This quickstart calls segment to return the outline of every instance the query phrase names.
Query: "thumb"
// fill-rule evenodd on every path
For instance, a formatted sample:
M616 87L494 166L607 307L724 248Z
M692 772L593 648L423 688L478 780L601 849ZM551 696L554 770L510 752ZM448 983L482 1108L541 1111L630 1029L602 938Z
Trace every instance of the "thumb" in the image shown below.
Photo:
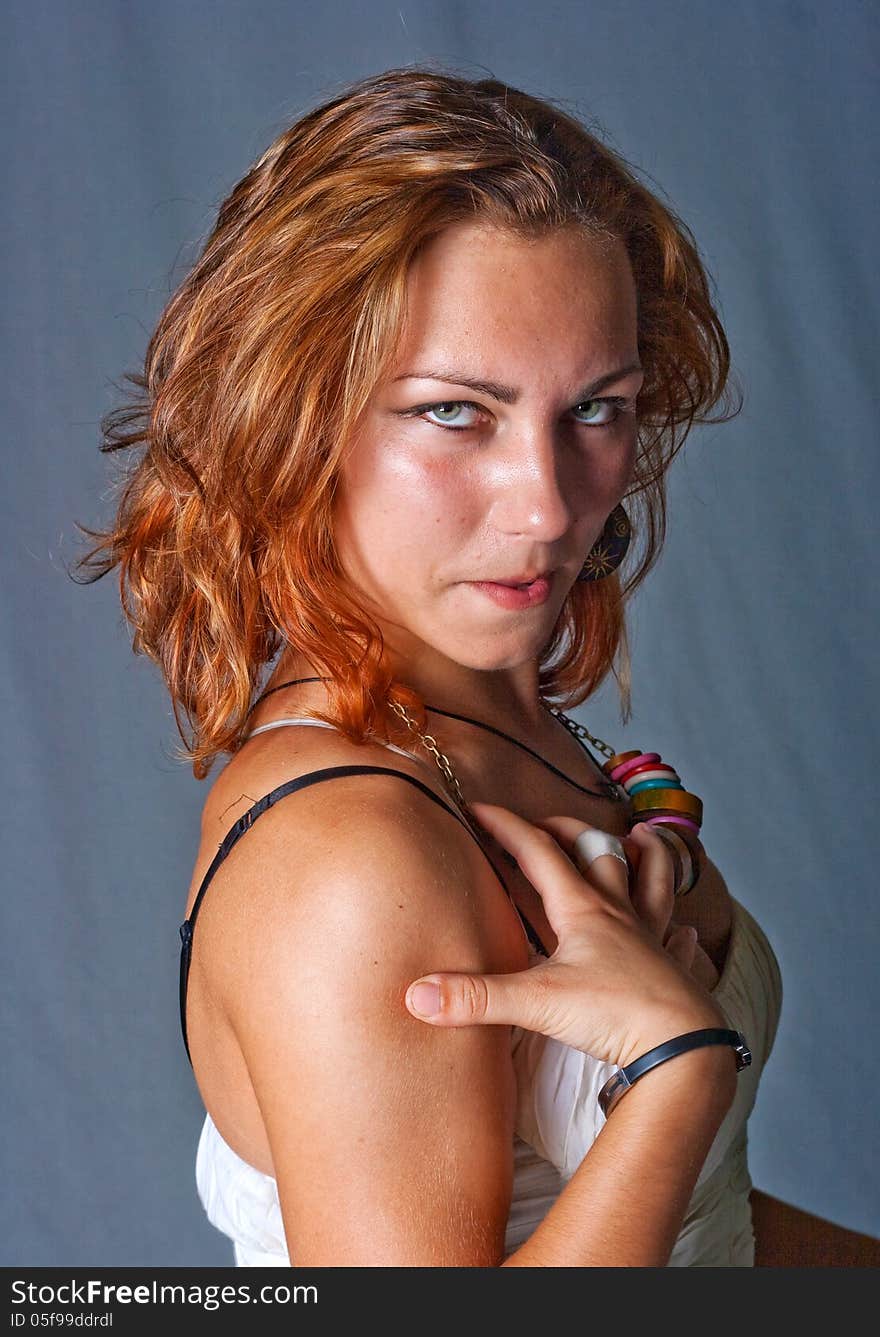
M476 975L460 973L432 974L412 982L406 991L405 1002L410 1013L419 1019L435 1025L452 1027L479 1024L505 1024L522 1025L523 1004L528 993L523 977L531 972L527 971L506 975Z

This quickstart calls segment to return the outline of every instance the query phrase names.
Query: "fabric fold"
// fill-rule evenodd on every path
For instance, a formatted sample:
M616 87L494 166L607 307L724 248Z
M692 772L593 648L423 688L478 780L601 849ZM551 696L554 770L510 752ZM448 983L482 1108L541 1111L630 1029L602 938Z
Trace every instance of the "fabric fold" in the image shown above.
M517 1079L516 1133L556 1167L565 1182L574 1174L605 1122L598 1105L598 1093L615 1068L544 1035L515 1028L512 1050ZM731 1027L744 1033L752 1053L752 1063L738 1074L736 1095L716 1135L698 1179L694 1194L715 1175L727 1157L733 1170L739 1151L739 1139L754 1104L760 1077L774 1044L782 1003L781 973L770 943L755 919L741 902L733 898L732 928L723 971L712 993Z

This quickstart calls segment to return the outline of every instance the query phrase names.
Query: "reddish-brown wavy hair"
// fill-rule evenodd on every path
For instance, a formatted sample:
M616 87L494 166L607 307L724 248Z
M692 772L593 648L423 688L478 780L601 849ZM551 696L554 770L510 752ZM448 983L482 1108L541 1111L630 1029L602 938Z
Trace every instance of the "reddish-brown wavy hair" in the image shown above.
M348 86L279 134L228 196L194 267L170 299L147 346L144 371L126 374L139 396L102 419L102 452L141 448L122 475L114 522L102 531L79 526L95 543L74 567L88 582L118 566L122 607L134 630L133 649L158 663L171 694L177 726L196 778L204 778L218 754L237 751L266 666L289 644L330 681L328 714L355 742L372 734L390 741L405 727L387 703L396 698L426 724L422 700L389 671L381 633L343 577L333 544L333 498L341 457L376 386L390 375L404 318L407 271L419 247L453 221L478 218L526 238L571 225L624 241L638 294L638 344L646 379L638 401L637 469L627 504L634 530L627 575L574 584L540 662L542 699L567 709L585 700L612 671L619 686L624 723L630 712L630 668L623 605L657 559L666 533L665 472L694 423L728 421L742 405L731 407L728 345L692 233L622 157L561 108L492 79L470 80L437 67L395 68Z

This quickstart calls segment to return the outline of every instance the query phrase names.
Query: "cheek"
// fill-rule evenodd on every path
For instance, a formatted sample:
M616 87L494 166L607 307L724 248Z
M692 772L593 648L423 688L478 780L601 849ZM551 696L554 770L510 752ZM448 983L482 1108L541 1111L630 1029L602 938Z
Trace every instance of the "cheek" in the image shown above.
M616 442L605 452L601 452L595 457L590 475L591 482L595 488L616 501L633 478L637 453L637 436L634 430Z
M585 540L591 531L596 532L613 509L622 499L632 481L636 454L635 444L616 443L611 447L582 457L580 464L563 483L562 490L568 500L574 528L579 542Z
M396 448L393 439L381 446L359 451L348 460L340 477L334 511L338 541L352 540L362 554L395 552L399 556L424 557L429 549L425 539L431 539L430 550L439 556L438 539L458 540L475 525L473 485L450 462L420 459L411 449Z

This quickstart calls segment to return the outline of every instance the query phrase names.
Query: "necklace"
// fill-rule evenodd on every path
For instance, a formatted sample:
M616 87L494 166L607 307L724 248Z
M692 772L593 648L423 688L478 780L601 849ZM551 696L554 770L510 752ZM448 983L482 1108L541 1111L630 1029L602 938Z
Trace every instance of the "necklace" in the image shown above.
M426 705L426 710L474 725L503 738L532 757L547 769L580 792L622 803L628 797L622 788L609 780L599 780L600 789L591 789L574 780L525 744L494 726L469 717ZM450 759L441 749L433 736L422 731L403 706L393 700L388 704L407 724L410 729L420 740L436 761L447 789L463 812L472 828L478 827L465 799ZM545 707L579 741L587 754L595 762L586 744L586 739L608 758L614 756L614 749L590 733L585 727L556 708ZM255 700L248 713L252 712L260 702L273 692L292 685L327 680L321 675L283 682L268 690Z
M587 746L587 741L608 758L601 769L607 778L601 791L591 790L573 780L526 745L496 727L475 719L426 705L427 710L472 724L502 737L534 758L546 768L580 791L619 802L631 801L634 808L629 823L648 822L674 847L676 897L689 893L699 880L704 864L699 834L703 819L703 804L698 795L685 790L676 771L655 752L645 753L637 749L618 753L560 710L550 706L544 707L578 739L587 755L596 763ZM431 734L424 733L401 704L393 700L388 703L405 722L436 760L447 791L480 845L486 848L486 833L469 808L451 762ZM329 680L319 675L283 682L261 694L248 709L246 720L261 701L273 692L289 686ZM501 853L507 862L516 865L516 860L503 848Z
M574 780L527 745L496 727L484 722L453 712L434 707L426 706L431 712L472 724L503 738L534 758L550 771L574 788L586 794L622 802L622 796L618 786L604 779L598 779L599 789L592 789ZM613 749L595 737L582 725L555 709L546 707L549 713L559 720L582 744L586 738L609 758L614 754ZM583 748L590 755L589 748Z

